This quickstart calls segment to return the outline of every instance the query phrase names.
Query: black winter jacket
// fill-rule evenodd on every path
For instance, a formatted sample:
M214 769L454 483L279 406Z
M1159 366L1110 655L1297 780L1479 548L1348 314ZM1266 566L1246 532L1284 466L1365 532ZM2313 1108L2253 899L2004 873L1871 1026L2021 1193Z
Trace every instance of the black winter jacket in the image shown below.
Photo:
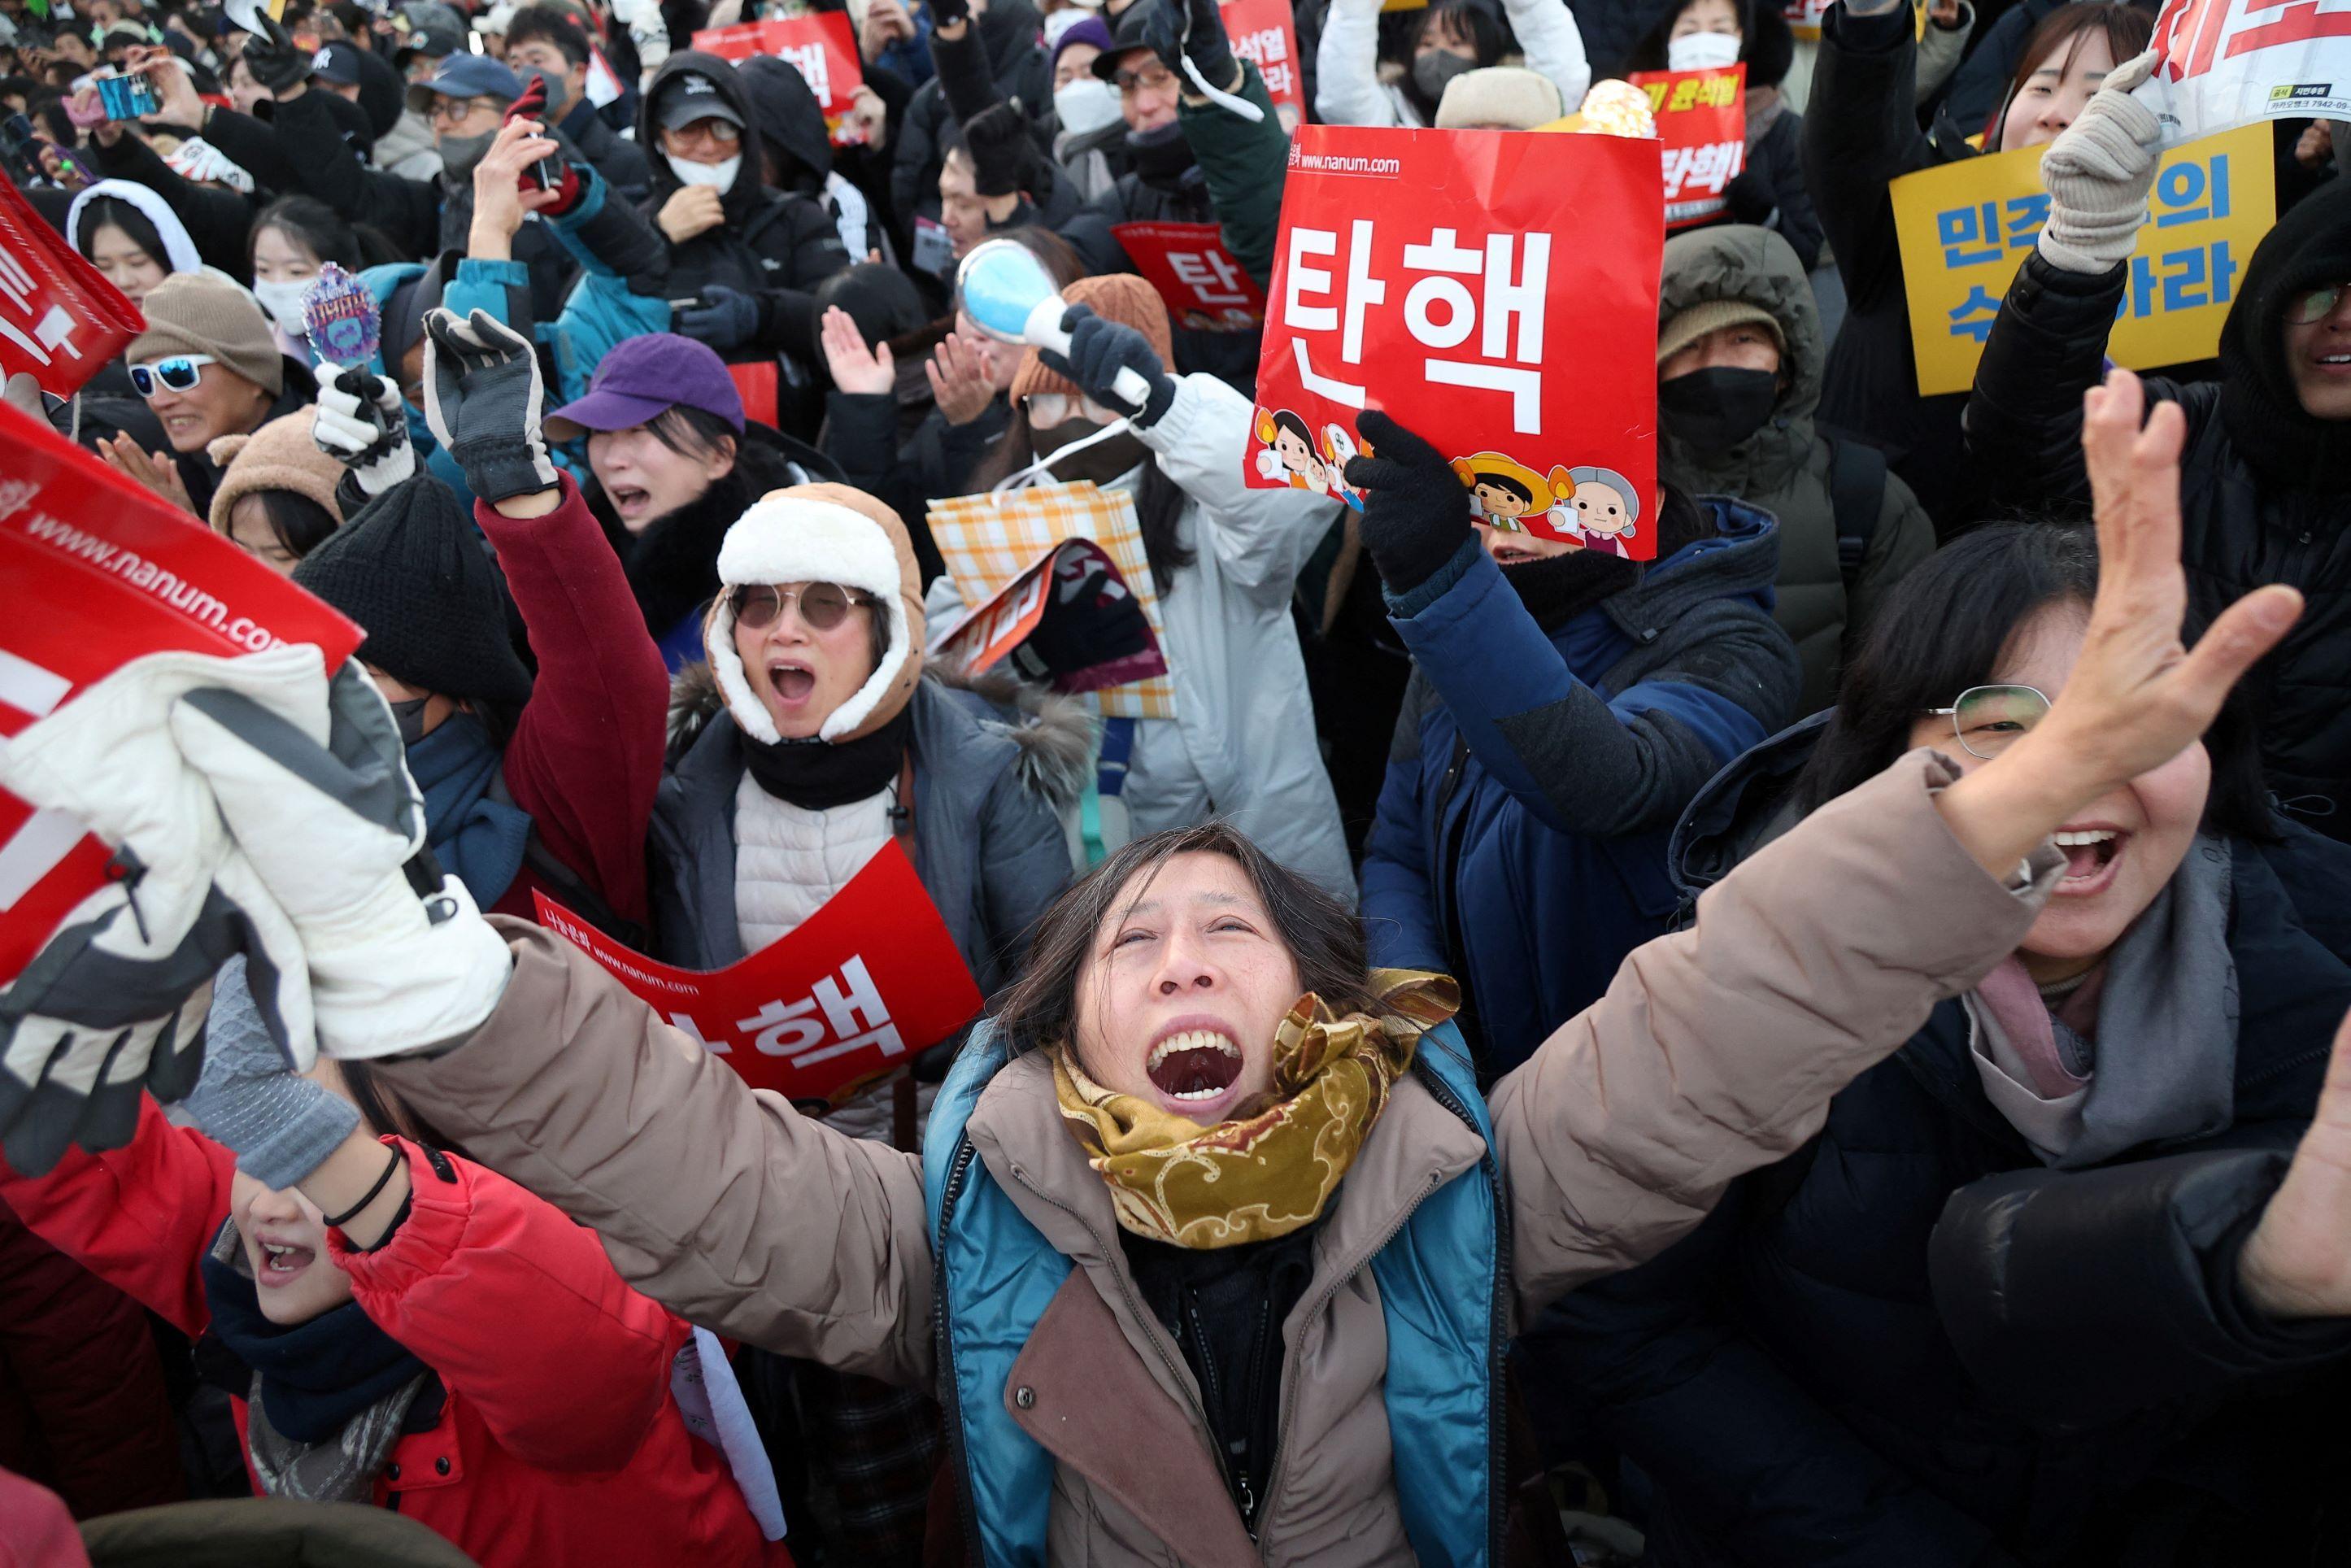
M1743 169L1725 191L1730 204L1728 221L1775 229L1788 241L1807 273L1818 265L1823 244L1823 227L1805 185L1802 160L1802 114L1782 106L1746 152Z
M714 55L690 50L671 54L643 97L638 138L648 148L658 147L653 110L669 79L689 71L707 77L756 133L744 138L742 162L722 199L726 221L681 244L670 242L669 291L674 299L698 296L714 286L735 289L758 300L760 319L755 340L729 356L744 363L788 353L812 363L819 356L810 292L820 282L852 264L831 214L813 197L772 189L763 180L756 132L760 122L756 107L731 64ZM682 185L664 157L655 154L644 214L657 225L661 207Z
M1051 58L1039 42L1042 20L1028 0L998 0L976 19L976 29L986 50L998 96L1017 105L1037 131L1040 146L1050 145L1053 73ZM941 209L937 183L944 159L946 130L954 118L941 80L935 76L915 91L899 127L891 179L892 205L898 217L911 230L917 218L937 222Z
M1944 538L1986 517L1985 483L1959 440L1959 394L1921 398L1909 329L1907 297L1887 184L1900 175L1976 154L1949 123L1938 121L1931 136L1919 131L1914 105L1917 50L1909 11L1898 9L1886 16L1853 16L1840 4L1826 14L1801 137L1803 180L1842 275L1848 310L1829 353L1818 416L1823 427L1860 436L1886 451L1893 467L1926 506Z
M2233 1125L2215 1134L2085 1172L2045 1169L1982 1092L1961 1002L1946 1001L1902 1050L1836 1094L1822 1134L1789 1159L1742 1180L1697 1232L1649 1264L1568 1297L1525 1343L1535 1369L1586 1397L1607 1432L1656 1488L1646 1560L1664 1568L1738 1563L1740 1568L2315 1562L2307 1531L2331 1486L2310 1474L2322 1455L2307 1427L2351 1347L2351 1325L2283 1328L2254 1319L2235 1291L2236 1259L2314 1103L2335 1029L2351 1000L2351 952L2318 940L2294 902L2319 873L2332 905L2351 896L2351 852L2291 827L2279 845L2234 842L2230 946L2241 995ZM1693 896L1773 812L1775 780L1818 732L1813 724L1770 741L1708 787L1676 833L1679 869Z
M651 168L645 150L622 137L603 120L593 104L584 98L571 106L559 123L559 130L611 185L615 198L630 204L642 203L650 192Z
M2283 361L2283 308L2294 291L2351 276L2351 181L2339 180L2285 215L2248 263L2221 339L2222 380L2184 384L2147 377L2148 396L2177 402L2186 413L2189 434L2182 456L2182 556L2199 622L2262 583L2287 582L2303 591L2308 607L2280 648L2258 667L2262 749L2273 800L2280 808L2334 838L2351 838L2351 422L2314 420L2302 411ZM1999 499L2040 514L2087 507L2088 487L2080 444L2083 392L2102 380L2105 343L2129 277L2126 267L2094 277L2064 272L2029 254L1996 318L1967 408L1968 440Z

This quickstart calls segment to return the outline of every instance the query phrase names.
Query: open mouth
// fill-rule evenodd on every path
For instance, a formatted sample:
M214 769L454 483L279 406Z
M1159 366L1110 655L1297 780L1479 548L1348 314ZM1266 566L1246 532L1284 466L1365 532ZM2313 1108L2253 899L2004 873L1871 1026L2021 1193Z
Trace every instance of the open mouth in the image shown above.
M616 511L626 517L640 514L649 506L651 500L650 492L642 487L625 485L615 485L606 491Z
M2067 859L2067 869L2055 892L2062 895L2080 896L2101 892L2112 882L2116 864L2127 843L2129 835L2107 827L2059 831L2052 839Z
M1204 1105L1221 1097L1238 1082L1244 1061L1237 1042L1217 1030L1189 1030L1170 1036L1155 1046L1146 1064L1146 1073L1155 1088L1175 1103Z
M812 692L815 682L814 672L806 665L792 662L780 660L769 663L767 672L771 687L784 703L795 705L805 701Z
M308 1269L316 1260L315 1250L307 1248L265 1242L260 1243L262 1264L256 1282L266 1287L287 1283Z

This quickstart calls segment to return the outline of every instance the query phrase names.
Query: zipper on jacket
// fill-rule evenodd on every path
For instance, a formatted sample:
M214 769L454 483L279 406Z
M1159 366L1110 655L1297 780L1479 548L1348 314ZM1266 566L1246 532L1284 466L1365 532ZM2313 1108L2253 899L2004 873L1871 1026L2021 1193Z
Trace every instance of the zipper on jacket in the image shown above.
M964 1533L966 1560L970 1563L986 1562L961 1421L959 1391L955 1373L946 1260L946 1247L949 1222L977 1152L966 1133L960 1136L941 1200L940 1215L934 1243L934 1309L939 1392L945 1416L944 1423L955 1468L959 1514Z
M1489 1568L1502 1568L1506 1545L1507 1512L1499 1490L1507 1485L1507 1376L1512 1260L1512 1231L1506 1188L1492 1143L1480 1134L1487 1146L1480 1162L1488 1176L1495 1210L1495 1262L1489 1307L1489 1469L1488 1477ZM1420 1079L1438 1103L1477 1132L1477 1123L1451 1090L1431 1073L1422 1073Z

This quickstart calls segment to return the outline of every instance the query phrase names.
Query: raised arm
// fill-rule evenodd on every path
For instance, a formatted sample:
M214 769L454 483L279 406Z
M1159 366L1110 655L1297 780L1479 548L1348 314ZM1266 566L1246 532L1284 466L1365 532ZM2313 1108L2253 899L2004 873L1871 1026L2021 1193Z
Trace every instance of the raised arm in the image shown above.
M1909 10L1892 0L1844 0L1824 15L1816 68L1801 133L1803 183L1829 246L1836 257L1854 310L1868 311L1903 290L1901 266L1887 184L1893 178L1924 166L1931 157L1914 110L1917 48Z
M1324 122L1336 125L1395 126L1399 122L1395 105L1380 83L1377 72L1378 25L1382 0L1330 0L1316 56L1315 114Z

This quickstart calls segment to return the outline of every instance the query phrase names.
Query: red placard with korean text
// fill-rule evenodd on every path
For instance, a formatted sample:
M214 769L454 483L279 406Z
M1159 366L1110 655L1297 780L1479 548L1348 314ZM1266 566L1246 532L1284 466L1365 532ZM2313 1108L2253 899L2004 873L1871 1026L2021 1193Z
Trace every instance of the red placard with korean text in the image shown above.
M162 502L14 407L0 404L0 601L19 611L0 620L0 735L15 735L133 658L169 649L233 656L288 643L316 643L335 668L360 642L360 630L183 512ZM0 793L0 980L14 978L76 905L101 884L109 852L73 819Z
M2152 38L2159 61L2152 78L2133 92L2158 118L2166 146L2244 123L2280 118L2351 120L2351 5L2344 0L2165 0ZM2338 140L2349 133L2339 122L2332 132Z
M948 1039L978 1013L981 992L906 855L894 841L885 844L838 894L790 934L726 969L701 973L664 965L616 943L541 893L534 893L539 922L580 946L664 1018L720 1056L753 1088L773 1090L810 1109L835 1107L867 1084L908 1064L916 1052Z
M1440 447L1470 488L1482 521L1643 559L1655 555L1656 344L1663 231L1656 141L1604 136L1305 126L1292 141L1258 382L1259 410L1243 470L1250 487L1304 487L1347 498L1340 470L1363 444L1355 425L1362 410L1379 407Z
M1684 71L1635 72L1626 79L1648 94L1661 144L1666 225L1670 231L1717 219L1727 210L1726 187L1743 168L1745 147L1744 62L1722 68Z
M1219 225L1207 223L1137 222L1113 225L1112 232L1141 275L1153 285L1166 304L1173 326L1179 329L1216 332L1256 331L1265 316L1265 296L1221 242Z
M783 58L791 63L806 81L821 108L831 141L836 147L861 143L863 133L843 123L858 89L862 85L862 65L848 16L839 12L824 12L703 30L692 35L691 47L737 63L763 54Z
M62 397L73 393L145 328L142 314L37 214L14 184L0 181L0 379L23 371L33 375L45 392Z
M1292 9L1289 0L1221 0L1221 17L1234 55L1257 64L1277 110L1290 110L1282 119L1285 128L1294 131L1304 118L1305 109Z

